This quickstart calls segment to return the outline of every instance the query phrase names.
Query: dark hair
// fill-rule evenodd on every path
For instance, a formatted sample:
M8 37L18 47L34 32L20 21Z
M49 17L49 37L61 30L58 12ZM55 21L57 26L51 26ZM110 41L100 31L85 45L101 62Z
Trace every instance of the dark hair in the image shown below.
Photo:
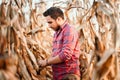
M60 18L64 19L64 15L62 10L59 8L55 7L51 7L43 13L44 16L47 17L45 16L50 16L51 18L56 19L59 17L62 17Z

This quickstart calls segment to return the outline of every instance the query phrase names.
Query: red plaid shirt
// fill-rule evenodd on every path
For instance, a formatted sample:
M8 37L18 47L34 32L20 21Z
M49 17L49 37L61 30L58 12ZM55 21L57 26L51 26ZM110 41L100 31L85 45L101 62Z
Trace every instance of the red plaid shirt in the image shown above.
M78 35L74 28L70 26L67 22L65 22L58 31L54 34L53 45L53 55L52 55L53 57L57 55L59 55L59 56L62 61L62 63L60 63L52 65L53 72L53 76L54 80L61 80L64 76L66 74L75 74L79 76L80 76L79 67L79 55L80 49L78 41Z

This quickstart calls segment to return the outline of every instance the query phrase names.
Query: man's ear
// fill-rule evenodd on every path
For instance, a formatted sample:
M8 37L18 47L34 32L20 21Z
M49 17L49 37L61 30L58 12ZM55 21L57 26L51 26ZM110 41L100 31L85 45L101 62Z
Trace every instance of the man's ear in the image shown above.
M62 18L60 16L59 18L58 16L57 21L60 22Z
M56 20L57 24L60 25L60 21L61 21L59 16Z
M62 18L60 17L59 16L56 20L59 25L61 25Z

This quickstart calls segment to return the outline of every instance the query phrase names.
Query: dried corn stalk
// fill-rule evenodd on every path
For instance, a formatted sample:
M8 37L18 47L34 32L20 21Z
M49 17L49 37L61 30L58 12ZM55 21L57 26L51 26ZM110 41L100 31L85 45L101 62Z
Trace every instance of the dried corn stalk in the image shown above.
M119 80L120 78L120 34L119 30L120 20L120 1L118 0L65 0L67 1L59 0L44 0L46 1L41 0L37 2L34 2L34 0L2 0L0 6L0 64L0 79L3 80L11 79L12 80L33 80L31 79L38 80L52 80L52 72L51 67L47 67L43 68L39 67L37 63L37 60L48 58L51 54L52 37L53 33L47 26L43 17L42 14L47 8L51 6L55 6L60 7L64 11L66 18L73 25L74 25L80 36L80 42L81 48L80 46L81 54L80 58L82 77L81 75L82 80ZM11 62L14 60L16 62ZM13 70L14 67L14 72Z

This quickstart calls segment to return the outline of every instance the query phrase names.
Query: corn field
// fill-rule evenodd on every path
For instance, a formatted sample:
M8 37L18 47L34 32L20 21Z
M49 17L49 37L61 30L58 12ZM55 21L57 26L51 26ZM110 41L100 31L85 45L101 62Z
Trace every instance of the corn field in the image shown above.
M84 80L120 80L120 25L120 0L1 0L0 3L0 80L52 80L52 71L51 66L43 67L39 67L37 61L38 63L38 60L49 58L50 55L51 57L52 49L52 42L54 31L49 28L47 24L45 19L42 14L45 10L52 6L55 6L61 8L64 12L65 17L69 22L69 23L75 27L79 34L80 50L80 63L81 79Z

